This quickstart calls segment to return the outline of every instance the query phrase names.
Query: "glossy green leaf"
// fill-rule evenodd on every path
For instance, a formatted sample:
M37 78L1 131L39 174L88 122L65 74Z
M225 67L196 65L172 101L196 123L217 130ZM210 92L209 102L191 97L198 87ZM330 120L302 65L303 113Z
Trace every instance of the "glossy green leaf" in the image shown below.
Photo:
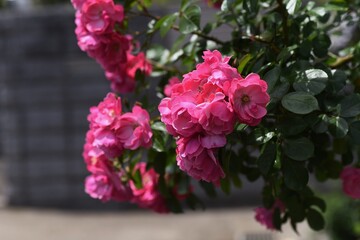
M264 175L268 175L274 163L276 156L276 147L275 143L271 142L268 142L263 148L261 153L258 159L258 164L260 172Z
M288 188L296 191L300 191L304 189L308 183L309 177L307 169L304 167L302 163L289 159L285 159L282 163L284 180L285 184Z
M310 69L303 72L298 72L296 80L293 85L294 89L299 92L308 92L308 93L316 95L320 93L325 89L328 79L328 75L323 70L317 69Z
M281 70L280 67L275 67L269 71L264 75L263 79L267 82L268 86L268 92L272 92L280 77Z
M350 135L352 139L355 144L360 144L360 121L356 121L356 122L351 123L349 128L350 132Z
M347 121L344 119L340 117L331 117L329 121L329 129L331 134L335 137L341 138L346 136L348 132L349 127Z
M200 27L200 23L201 9L199 6L195 5L189 5L180 16L179 28L180 32L184 34L188 34L199 29Z
M287 94L283 97L281 102L283 107L291 112L298 114L307 114L315 110L319 109L317 100L315 97L308 93L302 92L292 92Z
M314 152L314 144L309 139L305 137L300 137L302 138L292 139L286 139L283 150L286 155L292 159L300 161L306 160L313 156Z
M360 94L355 94L347 97L340 102L340 108L341 106L340 112L340 116L345 117L354 117L360 115Z

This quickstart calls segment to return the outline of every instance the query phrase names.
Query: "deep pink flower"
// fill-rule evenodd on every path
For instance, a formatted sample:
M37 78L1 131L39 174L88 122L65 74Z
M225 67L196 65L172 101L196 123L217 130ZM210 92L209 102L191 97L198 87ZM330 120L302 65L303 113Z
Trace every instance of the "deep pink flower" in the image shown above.
M224 173L218 161L215 156L215 152L214 148L223 147L226 143L226 138L220 135L218 136L203 136L203 138L199 135L191 138L179 138L177 142L177 163L181 170L185 171L189 175L194 178L198 180L202 180L219 184L220 179L224 177Z
M86 178L85 183L85 192L89 194L93 198L99 199L105 202L110 200L123 201L130 201L133 197L130 187L125 184L121 183L121 178L122 172L116 173L110 168L112 167L105 165L107 164L102 164L102 168L95 172L91 175Z
M342 184L344 193L352 198L356 199L360 199L360 169L358 168L351 167L347 167L342 170L340 177L342 180Z
M80 10L82 7L82 5L88 0L71 0L71 2L73 6L76 10Z
M198 122L195 111L196 106L195 101L196 100L194 94L190 92L187 92L183 94L176 96L172 99L168 98L163 99L160 104L158 108L160 112L161 117L161 121L165 123L167 129L172 135L176 136L181 135L181 136L188 137L202 130Z
M278 208L282 214L285 210L285 207L283 203L279 200L276 200L273 206L269 209L263 207L259 207L255 209L255 219L261 224L267 227L268 229L272 230L276 230L273 223L273 215L276 208Z
M170 78L167 85L165 85L164 90L164 92L165 96L170 97L172 95L172 91L173 87L175 90L177 86L180 85L180 81L177 77L174 77Z
M142 52L135 56L127 52L126 55L126 62L115 65L114 64L114 68L105 68L106 72L105 73L107 78L111 83L111 87L113 91L121 93L125 93L133 91L135 89L136 79L135 81L136 71L140 71L146 76L150 75L152 71L152 66L149 61L144 57L146 56Z
M127 76L133 79L135 79L136 71L141 71L145 76L149 76L150 75L152 71L152 67L151 63L147 60L143 52L141 52L136 55L133 55L129 53L128 52L127 57L126 68Z
M132 201L138 205L143 208L148 208L153 210L159 213L165 213L170 212L166 205L165 199L162 196L158 190L158 175L153 168L146 170L146 163L139 163L135 166L134 171L139 170L142 180L142 187L138 189L133 181L130 181L130 187L132 190L134 196Z
M148 112L139 106L134 106L131 113L127 113L123 114L119 120L119 128L116 129L116 136L119 141L125 149L129 149L134 150L141 146L147 148L151 146L152 142L151 140L152 136L152 132L150 126L150 118Z
M229 98L233 108L240 122L253 126L259 124L261 120L267 113L266 106L270 100L268 93L266 92L267 88L266 82L260 79L259 75L255 74L250 74L244 79L236 79L232 81L230 90L229 91Z
M121 98L112 93L108 93L104 100L99 103L98 106L90 108L90 113L88 117L88 121L90 122L92 127L114 127L117 123L118 119L121 115L122 113Z
M224 134L225 135L229 134L233 131L233 127L235 123L235 116L229 103L225 101L225 96L222 92L217 92L211 102L205 102L200 104L196 106L196 115L198 116L199 122L202 127L206 132L207 134L216 135Z
M122 5L115 5L113 0L86 0L82 5L81 10L81 20L86 28L90 33L99 34L103 34L107 32L112 32L115 22L122 22L124 15L124 11Z

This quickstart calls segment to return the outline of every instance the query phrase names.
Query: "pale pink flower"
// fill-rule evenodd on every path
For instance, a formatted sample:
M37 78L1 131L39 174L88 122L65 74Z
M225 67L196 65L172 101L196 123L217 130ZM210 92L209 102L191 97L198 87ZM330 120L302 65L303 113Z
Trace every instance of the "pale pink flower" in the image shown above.
M268 93L266 92L267 88L266 82L260 79L259 75L253 73L248 75L245 79L236 79L231 83L231 87L229 91L229 98L233 108L240 122L253 126L258 125L262 118L267 114L266 106L270 100Z
M342 170L340 177L342 181L342 185L344 193L352 198L356 199L360 199L360 169L358 168L351 167L347 167Z
M119 141L125 149L129 149L134 150L140 147L150 148L152 141L152 132L150 126L150 118L148 112L139 106L134 106L131 113L127 113L123 114L119 120L119 128L116 129L116 136Z
M143 208L148 208L153 210L159 213L165 213L170 212L166 205L165 199L162 196L158 190L158 180L159 176L158 175L153 168L146 170L146 163L139 163L134 167L134 172L139 171L141 175L142 181L142 187L138 189L133 181L130 181L130 187L132 191L134 196L132 201L138 205Z
M179 78L175 77L171 77L173 78L170 78L167 85L165 85L164 90L164 92L165 96L170 97L172 94L172 89L174 88L175 90L177 86L180 85L181 85L180 82Z
M277 199L272 207L269 209L263 207L259 207L255 209L255 218L260 224L264 225L267 229L272 230L276 230L273 223L273 215L276 208L278 208L279 209L281 213L285 212L285 207L283 203L279 200Z
M177 142L177 163L180 169L184 171L189 175L194 178L198 180L202 180L219 184L221 177L222 179L225 175L218 161L215 156L215 152L214 148L223 147L226 143L226 138L223 136L206 136L202 137L199 135L194 137L188 138L179 138Z

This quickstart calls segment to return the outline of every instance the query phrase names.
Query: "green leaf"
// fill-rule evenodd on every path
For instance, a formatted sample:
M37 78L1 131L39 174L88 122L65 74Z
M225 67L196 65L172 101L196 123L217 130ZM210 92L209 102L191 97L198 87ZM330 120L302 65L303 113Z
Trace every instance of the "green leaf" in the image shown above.
M314 197L310 199L309 202L312 206L316 206L317 207L323 212L327 211L326 210L326 205L325 201L321 198L317 197Z
M302 132L307 128L308 124L302 117L296 116L288 116L288 117L281 120L278 126L282 134L283 134L286 136L291 136L296 135Z
M319 109L317 100L315 97L308 93L302 92L292 92L287 94L283 97L281 102L283 107L291 112L298 114L307 114L315 110Z
M292 161L291 159L284 159L282 162L283 172L285 185L290 189L297 191L299 191L303 190L306 186L308 182L309 178L308 172L301 162Z
M293 222L300 222L304 220L305 218L305 210L303 205L296 196L297 195L291 195L286 201L286 207L288 208L290 217Z
M199 183L200 185L209 197L213 197L213 198L217 196L217 195L214 185L211 183L210 183L203 181L199 181Z
M355 95L351 95L343 99L340 103L340 108L341 106L340 112L340 116L345 117L354 117L359 115L360 113L360 94L353 94Z
M308 138L302 137L301 138L293 139L287 139L285 140L284 149L283 149L285 154L292 159L300 161L306 160L314 155L314 145Z
M280 230L281 230L281 212L279 208L275 208L274 213L273 211L272 221L275 228L275 229Z
M269 143L265 144L260 155L258 159L258 163L259 169L262 174L266 176L270 171L274 163L276 156L276 145L272 142L267 142Z
M200 27L200 23L201 9L199 6L195 5L189 5L180 16L179 28L180 32L184 34L188 34L199 29Z
M177 18L177 14L170 14L172 15L167 15L163 17L159 20L157 21L155 25L155 29L160 29L160 34L163 38L169 30L170 30L174 23Z
M307 211L306 218L309 225L313 230L318 231L323 229L325 225L325 222L323 217L322 214L314 209L311 208Z
M317 116L316 115L316 119L312 125L312 130L317 133L323 133L327 131L328 129L329 119L327 115L325 114L321 114Z
M275 67L269 71L264 75L263 79L267 82L268 86L268 92L272 92L274 88L280 77L281 70L280 67Z
M286 5L286 8L289 14L292 15L298 11L302 4L302 1L300 0L289 0Z
M152 124L151 127L152 130L155 130L167 133L166 127L164 123L162 122L156 122Z
M352 139L355 144L360 144L360 121L357 121L350 124L350 126L349 131L350 129L350 135Z
M222 190L225 194L229 195L231 191L231 187L229 178L227 177L223 179L221 179L220 184L220 186Z
M348 132L349 126L348 128L348 124L346 120L340 117L331 117L329 121L329 130L332 135L338 138L341 138L346 136Z
M232 8L232 4L233 4L235 0L225 0L222 2L221 9L220 7L221 11L228 11Z
M299 72L293 85L294 89L299 92L307 92L316 95L322 92L326 87L326 86L328 79L328 75L323 70L317 69L310 69L303 72Z
M158 174L163 175L165 174L166 162L167 158L167 154L163 152L161 152L156 154L156 160L155 158L153 162L154 166L154 169Z
M331 41L328 35L324 33L320 33L313 41L313 51L316 56L320 58L326 57L328 53L328 48L330 47L331 43Z
M247 54L245 55L240 59L238 68L238 72L241 73L242 73L242 72L246 65L253 57L251 54Z
M135 171L135 172L132 177L136 188L138 189L142 189L143 187L142 181L142 177L140 171L139 170Z

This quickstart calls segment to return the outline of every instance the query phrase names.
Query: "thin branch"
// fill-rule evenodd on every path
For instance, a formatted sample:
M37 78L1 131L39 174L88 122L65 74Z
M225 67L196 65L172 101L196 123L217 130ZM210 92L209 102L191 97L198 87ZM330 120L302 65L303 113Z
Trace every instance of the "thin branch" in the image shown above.
M283 0L276 0L278 4L278 10L282 17L282 25L284 33L284 40L286 45L288 44L289 36L289 31L287 23L288 23L288 17L289 15L286 9L286 7L283 2Z

